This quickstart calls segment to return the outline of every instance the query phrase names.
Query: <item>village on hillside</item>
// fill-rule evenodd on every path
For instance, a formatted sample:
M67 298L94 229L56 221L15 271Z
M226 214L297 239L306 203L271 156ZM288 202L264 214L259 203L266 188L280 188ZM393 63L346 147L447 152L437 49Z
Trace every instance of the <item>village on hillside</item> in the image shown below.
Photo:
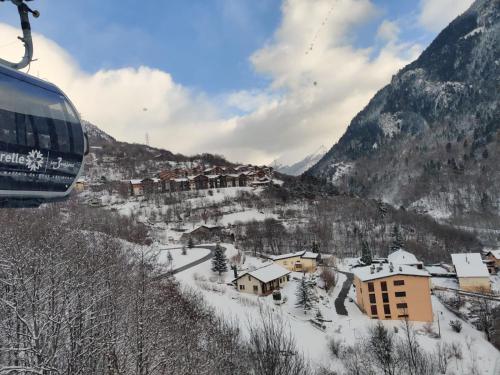
M127 181L127 191L121 198L102 189L93 190L93 183L84 182L78 195L92 206L97 200L99 207L116 211L123 215L130 216L147 226L152 234L150 250L157 254L159 262L167 268L166 275L203 294L211 304L229 318L258 319L264 308L274 311L304 345L300 348L314 360L322 361L333 356L334 367L343 368L335 353L361 344L376 322L383 322L383 326L399 338L408 326L422 347L446 352L448 357L446 368L453 372L476 367L480 374L496 375L500 342L500 250L489 249L482 252L452 253L448 261L430 263L420 260L406 248L406 242L400 226L392 227L392 242L387 256L380 256L364 242L356 257L321 248L315 240L301 250L288 253L269 252L269 248L250 247L249 228L256 222L267 226L270 231L276 222L286 226L293 224L281 216L285 206L255 208L245 203L246 199L257 200L268 185L281 183L274 178L272 168L244 166L233 168L214 167L202 169L177 169L161 172L152 177ZM160 212L178 210L169 221ZM169 198L158 201L153 195Z

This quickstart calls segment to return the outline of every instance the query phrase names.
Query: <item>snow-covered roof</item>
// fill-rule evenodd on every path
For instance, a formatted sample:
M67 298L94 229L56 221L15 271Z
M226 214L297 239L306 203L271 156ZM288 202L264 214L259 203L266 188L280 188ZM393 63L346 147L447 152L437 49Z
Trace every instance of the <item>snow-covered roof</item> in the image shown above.
M500 259L500 249L496 250L492 250L487 252L489 253L486 254L490 254L497 259Z
M155 183L157 183L161 182L161 179L157 178L152 178L152 181Z
M449 270L444 267L440 265L430 265L425 267L425 269L433 276L445 276L450 275L450 274Z
M77 183L85 183L86 181L85 177L81 177L77 179Z
M189 180L186 178L175 178L177 179L173 179L173 181L178 182L186 182Z
M210 230L213 229L219 229L223 228L221 226L213 225L203 224L185 232L183 233L189 234L194 232L200 229L201 228L205 228Z
M306 251L301 257L301 258L308 259L317 259L319 255L319 254L312 252Z
M489 277L489 273L487 267L483 262L480 253L461 253L459 254L452 254L451 256L454 267L459 278L464 277Z
M388 262L391 262L396 265L411 265L420 264L420 263L414 255L402 249L398 249L400 250L395 251L388 256Z
M239 278L245 275L249 275L265 283L275 280L279 278L287 275L291 273L290 271L283 267L276 264L272 264L265 266L256 270L249 272L240 276Z
M307 259L315 259L320 255L315 253L306 251L299 251L299 252L283 254L279 255L270 255L266 257L270 259L274 260L289 259L287 258L299 257Z
M208 175L206 176L210 179L215 179L220 177L220 175Z
M406 265L393 265L386 263L380 264L369 266L354 268L353 271L354 275L362 281L366 281L400 275L415 276L430 277L430 274L424 270L418 269L414 267Z
M129 181L131 182L130 183L133 185L143 184L142 183L143 180L141 179L133 179Z

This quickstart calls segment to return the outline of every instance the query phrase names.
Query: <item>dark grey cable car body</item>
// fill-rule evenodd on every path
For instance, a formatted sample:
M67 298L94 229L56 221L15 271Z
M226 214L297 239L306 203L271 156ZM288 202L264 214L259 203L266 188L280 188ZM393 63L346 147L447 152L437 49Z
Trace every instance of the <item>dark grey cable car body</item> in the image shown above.
M70 193L83 169L84 155L88 153L88 141L77 112L72 104L62 91L54 85L18 71L32 63L33 48L29 18L30 13L37 17L39 13L30 9L23 0L9 0L18 8L24 37L19 38L25 46L25 54L20 62L14 63L0 59L0 207L36 207L43 203L65 200Z
M62 200L68 196L82 171L84 155L88 152L88 143L77 112L69 100L60 89L49 83L0 65L0 206L37 206L42 203Z

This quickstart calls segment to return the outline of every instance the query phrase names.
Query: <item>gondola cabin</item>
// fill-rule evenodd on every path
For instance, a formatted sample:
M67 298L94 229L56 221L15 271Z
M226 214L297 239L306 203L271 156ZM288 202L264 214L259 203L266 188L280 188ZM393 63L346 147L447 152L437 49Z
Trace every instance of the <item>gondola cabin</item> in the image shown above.
M0 207L35 207L43 203L64 200L71 192L83 168L83 159L88 150L88 142L78 115L74 107L62 91L52 84L0 65Z

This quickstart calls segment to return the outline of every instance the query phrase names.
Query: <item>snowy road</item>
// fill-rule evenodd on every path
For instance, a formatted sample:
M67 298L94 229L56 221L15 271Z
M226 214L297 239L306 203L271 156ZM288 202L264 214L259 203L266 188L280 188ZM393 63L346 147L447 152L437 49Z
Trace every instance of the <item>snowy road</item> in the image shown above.
M342 273L347 276L346 280L345 280L341 290L334 302L334 304L337 314L347 316L348 312L345 306L345 300L347 296L354 279L354 275L351 273L340 271L336 271Z
M197 266L209 260L213 257L215 246L213 245L200 245L195 247L189 251L196 249L207 249L211 252L201 258L197 259L194 261L187 264L183 265L168 272L161 274L158 278L163 278L180 273L189 269ZM168 250L176 250L182 248L172 248Z
M205 262L211 259L214 255L215 246L197 246L194 248L198 248L209 249L210 253L202 258L178 268L173 270L170 274L175 274L179 273L196 266Z

